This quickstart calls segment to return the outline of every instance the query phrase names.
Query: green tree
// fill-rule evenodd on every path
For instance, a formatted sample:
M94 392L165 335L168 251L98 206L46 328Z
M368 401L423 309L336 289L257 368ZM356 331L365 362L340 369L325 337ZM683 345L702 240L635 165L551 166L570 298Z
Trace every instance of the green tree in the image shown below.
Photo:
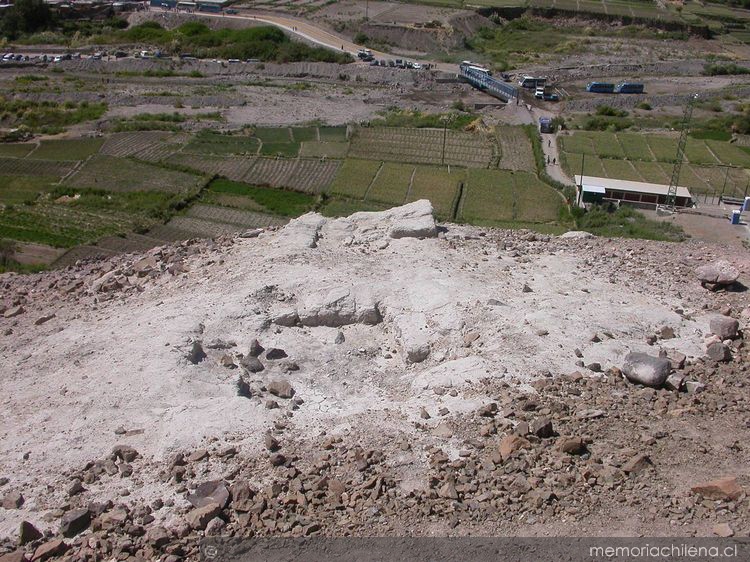
M1 22L0 29L4 37L12 40L24 33L31 33L49 28L53 23L53 17L48 5L42 0L16 0L12 8L5 10Z

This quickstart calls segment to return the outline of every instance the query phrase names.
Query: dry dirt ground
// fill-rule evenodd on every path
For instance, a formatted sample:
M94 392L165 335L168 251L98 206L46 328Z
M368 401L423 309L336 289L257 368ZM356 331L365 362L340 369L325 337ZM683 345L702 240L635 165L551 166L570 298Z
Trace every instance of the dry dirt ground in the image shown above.
M284 228L213 242L192 242L34 276L0 275L3 300L0 309L0 552L69 553L74 558L196 560L202 535L271 536L332 535L698 535L750 533L747 491L750 466L747 369L750 359L741 333L727 336L720 363L706 356L706 341L718 316L731 316L747 327L749 257L701 242L672 244L447 226L436 230L427 201L380 213L362 213L334 220L307 214ZM620 368L631 350L655 355L668 354L673 389L644 387L624 380ZM697 281L694 268L722 257L734 263L741 277L731 290L710 292ZM731 477L717 488L693 490L696 485L722 477Z

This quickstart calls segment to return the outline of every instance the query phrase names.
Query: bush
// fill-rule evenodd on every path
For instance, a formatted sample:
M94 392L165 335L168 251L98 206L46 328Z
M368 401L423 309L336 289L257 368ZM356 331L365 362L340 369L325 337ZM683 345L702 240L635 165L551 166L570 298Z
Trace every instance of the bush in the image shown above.
M610 106L604 105L599 105L596 110L596 115L602 116L621 117L628 117L628 112L624 110L617 109Z
M647 102L639 102L641 103L637 104L636 108L649 111L652 110L652 106Z
M354 36L354 42L363 45L369 42L369 38L364 32L358 31Z
M703 74L708 76L725 75L739 75L750 74L750 68L737 65L737 63L725 62L723 63L714 63L705 65Z

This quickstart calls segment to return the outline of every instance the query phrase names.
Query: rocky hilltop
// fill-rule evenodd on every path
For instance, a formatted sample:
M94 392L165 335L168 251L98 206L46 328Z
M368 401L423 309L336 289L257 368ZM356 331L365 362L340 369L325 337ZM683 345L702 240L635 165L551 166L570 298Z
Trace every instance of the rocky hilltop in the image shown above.
M676 244L595 238L581 232L554 237L531 233L436 224L427 200L379 213L360 213L336 220L309 213L279 230L249 231L236 238L195 241L41 274L1 276L0 333L0 538L0 560L198 560L198 541L205 535L259 536L520 534L527 535L749 535L747 488L749 481L748 351L743 338L750 316L746 294L750 260L700 242Z

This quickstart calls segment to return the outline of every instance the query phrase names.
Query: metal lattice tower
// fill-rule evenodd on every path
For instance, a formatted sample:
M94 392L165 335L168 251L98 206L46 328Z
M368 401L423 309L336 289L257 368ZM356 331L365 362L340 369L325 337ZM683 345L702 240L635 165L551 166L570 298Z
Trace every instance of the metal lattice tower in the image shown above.
M677 149L676 157L669 186L665 205L670 211L674 212L678 185L681 168L684 158L684 152L687 141L694 106L699 94L694 94L685 107Z

